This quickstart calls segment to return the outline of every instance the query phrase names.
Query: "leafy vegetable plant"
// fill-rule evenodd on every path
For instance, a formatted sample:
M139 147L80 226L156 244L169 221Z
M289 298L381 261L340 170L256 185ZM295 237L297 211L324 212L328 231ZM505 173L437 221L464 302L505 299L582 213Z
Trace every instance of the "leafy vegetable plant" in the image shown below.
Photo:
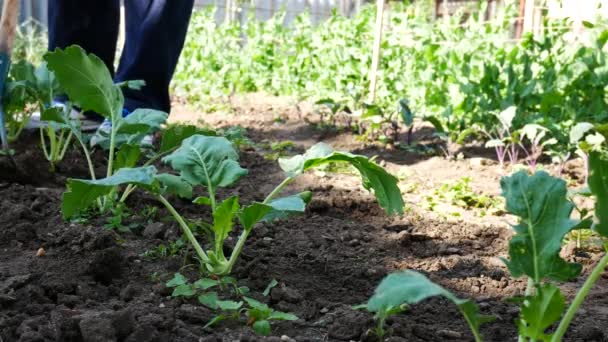
M92 54L88 54L78 46L71 46L63 50L59 49L45 54L44 58L49 68L54 74L64 92L69 96L71 102L83 111L91 111L99 114L111 121L112 127L108 136L98 136L97 143L108 150L108 163L106 169L106 177L111 177L122 168L135 166L140 154L140 145L145 136L159 130L161 125L166 121L168 114L159 111L148 109L138 109L126 117L122 116L124 101L121 87L136 87L141 86L141 82L127 82L120 84L115 84L108 69L100 59ZM81 146L87 160L92 180L96 179L90 156L90 151L81 132L79 122L69 118L69 111L59 111L55 109L50 109L43 112L42 119L50 122L49 127L56 127L70 132L70 136L74 136ZM102 212L109 210L117 195L117 186L111 186L109 191L104 191L104 196L96 198L97 205ZM77 186L69 182L68 187Z
M428 298L439 296L446 298L458 307L472 331L475 341L481 341L481 335L479 331L479 326L485 322L491 321L491 317L484 316L480 315L478 307L470 300L459 298L444 288L434 283L426 277L418 272L408 270L391 274L384 278L375 290L374 294L366 304L362 307L375 314L375 318L377 322L377 326L374 331L381 341L385 333L384 326L385 320L389 317L407 310L408 306L418 303Z
M95 203L99 198L109 195L120 185L135 185L150 193L169 210L178 223L189 242L194 249L204 271L216 275L226 275L230 273L240 254L251 231L256 223L285 217L291 214L303 212L311 196L308 192L277 198L288 184L305 172L325 164L335 162L346 162L355 167L362 176L364 187L373 190L380 205L390 214L402 213L404 204L397 183L397 179L382 168L365 157L336 151L322 142L309 149L305 154L278 160L287 177L261 202L254 202L248 205L240 205L238 196L232 196L222 200L217 199L217 189L232 185L248 172L238 164L238 154L231 143L226 138L211 136L195 135L184 140L177 150L162 159L180 174L159 174L153 166L120 169L110 176L100 180L89 180L69 179L68 190L64 195L62 209L64 217L70 217ZM205 251L194 235L186 221L175 209L167 199L165 195L174 194L187 198L192 197L192 187L203 187L208 194L195 198L194 203L211 207L212 221L207 224L212 235L211 246ZM237 219L243 228L230 256L224 254L224 244L232 230Z
M586 214L582 214L581 220L570 218L575 205L569 199L565 181L551 176L542 170L530 176L526 171L521 171L500 180L507 211L519 218L519 222L513 226L515 234L509 243L509 258L504 260L513 277L525 276L528 280L525 296L521 300L520 316L516 323L519 333L519 341L562 341L574 317L588 294L608 265L608 252L598 261L568 307L565 299L555 282L570 280L580 275L582 268L580 264L568 262L560 256L561 246L566 235L574 230L590 226L601 237L608 237L608 157L605 151L591 151L589 159L589 191L595 198L595 219L592 224ZM388 315L400 312L402 304L412 304L434 295L443 295L457 304L463 313L477 341L482 340L477 327L486 319L477 315L476 307L472 302L460 300L418 273L407 271L389 275L381 283L367 305L368 310L375 313L380 325ZM557 329L550 331L558 322ZM380 326L377 331L384 332Z

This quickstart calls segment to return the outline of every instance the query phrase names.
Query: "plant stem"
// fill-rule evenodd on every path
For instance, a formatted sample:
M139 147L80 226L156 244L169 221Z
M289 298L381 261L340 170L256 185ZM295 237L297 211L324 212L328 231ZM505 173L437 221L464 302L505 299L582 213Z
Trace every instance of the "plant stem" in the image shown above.
M282 191L289 183L295 179L293 176L290 176L285 179L264 199L263 203L266 204L268 203Z
M232 252L227 265L224 271L224 274L228 274L232 269L245 244L246 241L251 230L244 229L239 238ZM284 180L267 196L263 202L265 205L269 202L285 188L294 178L293 177L289 177Z
M526 289L525 291L525 295L526 297L532 295L532 291L534 287L534 280L528 276ZM525 341L525 337L521 335L519 335L518 338L518 342L523 342Z
M551 340L553 342L561 341L576 313L593 286L608 265L608 254L607 252L595 267L587 279L582 287L578 292L559 325Z
M161 195L157 195L156 198L166 207L176 220L182 230L186 236L192 246L195 250L201 262L205 263L209 263L209 259L207 255L202 248L183 218L167 200Z
M115 147L115 140L118 122L118 120L116 120L116 116L113 112L112 117L113 119L111 124L112 124L110 136L110 144L109 153L108 166L107 170L106 177L111 177L114 171L113 168L114 157Z
M244 246L250 232L250 230L248 230L244 229L239 238L232 252L229 260L225 270L224 269L224 274L228 274L231 272L232 268L234 265Z
M143 167L148 166L152 164L157 160L171 153L176 150L179 146L179 145L165 151L157 154L151 158L145 163L144 162ZM137 187L136 185L130 184L129 184L123 193L123 194L120 199L120 203L124 203L128 197Z

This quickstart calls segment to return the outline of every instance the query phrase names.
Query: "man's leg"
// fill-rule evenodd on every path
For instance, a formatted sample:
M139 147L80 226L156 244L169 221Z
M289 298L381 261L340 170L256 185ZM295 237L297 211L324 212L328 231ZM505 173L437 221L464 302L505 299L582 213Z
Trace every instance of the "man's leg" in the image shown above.
M116 81L139 80L144 80L146 85L141 91L125 90L126 108L132 111L137 108L151 108L170 112L169 85L177 64L184 42L193 6L194 0L125 0L126 31L125 44L116 76Z
M101 58L111 71L114 72L114 60L120 20L120 0L50 0L48 13L49 29L49 49L62 48L75 44L79 45L88 52L96 55Z

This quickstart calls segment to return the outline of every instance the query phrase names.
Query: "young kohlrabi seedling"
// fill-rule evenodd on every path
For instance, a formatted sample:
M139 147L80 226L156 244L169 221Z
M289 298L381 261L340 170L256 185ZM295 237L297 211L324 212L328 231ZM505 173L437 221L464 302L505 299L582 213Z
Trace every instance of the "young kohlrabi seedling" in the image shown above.
M504 167L504 163L507 155L512 166L518 162L519 147L517 134L511 131L513 119L514 119L517 111L517 107L511 106L496 115L500 124L496 126L489 132L482 129L481 130L490 140L486 141L485 148L494 148L496 152L497 158L501 167Z
M434 283L422 274L408 270L391 274L384 278L378 286L367 304L359 306L375 314L377 325L374 332L382 342L386 332L384 326L386 319L391 316L402 312L406 310L408 306L418 303L428 298L439 296L446 298L456 305L464 317L472 332L474 339L478 342L483 340L479 331L480 325L493 319L490 317L480 315L478 307L470 300L459 298L441 286Z
M197 297L198 302L219 313L205 325L206 328L228 319L233 319L238 320L242 313L245 313L247 317L247 324L259 335L268 335L272 332L270 322L274 320L298 320L297 316L272 309L268 305L254 299L246 296L250 290L246 287L238 286L236 279L229 277L219 277L218 279L202 278L193 283L189 283L187 278L177 272L172 279L166 283L167 287L173 288L172 297L183 297L188 298ZM216 291L209 291L217 288L220 289L231 289L233 293L244 301L225 300L221 299ZM272 281L263 295L267 296L271 288L277 284L276 281Z
M545 147L551 145L558 143L555 138L551 138L543 140L550 131L546 128L537 124L528 124L521 128L520 133L521 139L520 146L526 154L526 162L533 173L536 170L537 162L539 158L543 155ZM526 138L530 144L527 147L522 143Z
M306 204L311 198L308 192L277 198L288 184L307 171L328 163L343 162L350 164L360 172L364 187L373 191L380 205L390 214L402 214L404 205L396 178L365 157L336 151L326 144L320 143L309 149L305 154L279 160L279 164L285 172L286 178L270 192L262 202L254 202L248 205L240 205L238 195L221 200L216 197L219 188L230 186L248 173L238 164L238 153L227 139L222 137L195 135L184 140L179 148L162 160L168 164L180 175L158 174L153 165L136 168L122 168L109 177L98 180L85 180L69 179L68 190L64 195L62 209L64 217L68 218L91 205L99 198L111 194L119 185L135 185L151 194L166 207L176 220L195 252L203 271L220 276L229 274L237 260L253 227L259 222L273 220L304 212ZM210 206L213 220L207 224L212 235L211 246L205 251L184 219L165 197L171 193L187 198L192 197L192 187L203 187L208 193L195 199L193 203ZM237 219L243 229L229 257L224 254L224 244L234 228Z

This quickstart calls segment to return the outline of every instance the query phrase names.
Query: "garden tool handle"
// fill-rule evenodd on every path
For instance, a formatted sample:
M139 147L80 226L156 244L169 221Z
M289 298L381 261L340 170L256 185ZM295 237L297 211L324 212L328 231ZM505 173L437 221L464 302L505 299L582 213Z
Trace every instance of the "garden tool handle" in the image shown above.
M12 51L15 34L17 25L19 8L20 0L4 0L3 4L2 15L0 22L0 52L10 56Z

